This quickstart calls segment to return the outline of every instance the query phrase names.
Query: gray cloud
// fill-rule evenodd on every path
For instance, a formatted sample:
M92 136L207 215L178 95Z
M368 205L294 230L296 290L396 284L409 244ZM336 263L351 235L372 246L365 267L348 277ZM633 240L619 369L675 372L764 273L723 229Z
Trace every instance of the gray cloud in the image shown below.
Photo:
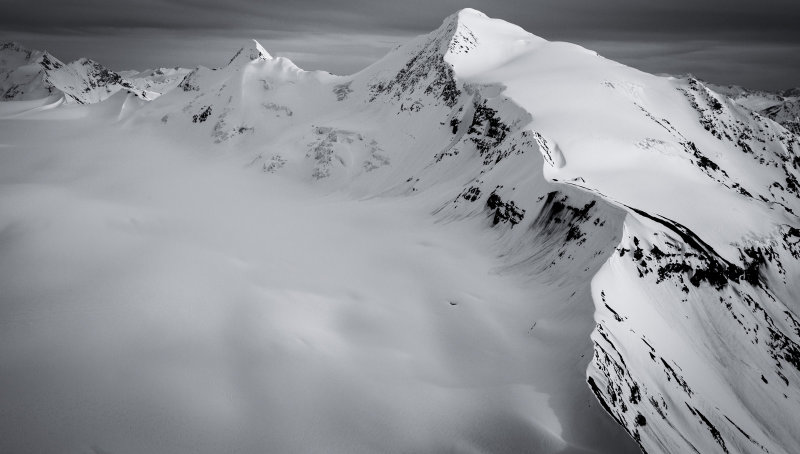
M235 0L223 2L208 0L7 0L5 9L16 12L0 16L0 39L17 39L33 47L44 47L67 59L87 55L116 68L210 64L221 64L243 38L261 39L273 54L293 55L302 66L342 73L358 70L404 39L436 28L444 17L465 6L475 7L494 17L505 19L547 39L569 41L592 47L611 58L654 72L693 72L757 87L774 88L800 85L800 63L790 55L800 49L800 2L789 0L767 0L756 3L739 0L644 2L636 0L476 0L469 2L454 0L408 0L403 2L358 0L300 0ZM732 71L743 72L739 78Z
M674 75L690 74L718 84L732 84L755 88L774 89L800 85L800 63L796 60L800 52L800 45L792 44L752 43L734 43L719 41L647 42L602 41L589 41L579 43L597 51L603 56L655 74L666 73Z

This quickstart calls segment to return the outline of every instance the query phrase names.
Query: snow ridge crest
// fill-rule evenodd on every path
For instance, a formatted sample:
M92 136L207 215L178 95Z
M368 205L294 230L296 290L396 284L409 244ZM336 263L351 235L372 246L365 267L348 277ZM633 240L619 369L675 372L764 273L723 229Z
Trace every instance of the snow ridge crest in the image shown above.
M464 8L447 17L435 33L441 46L439 50L442 55L466 53L478 45L478 39L469 24L473 21L478 20L487 20L488 16L477 10L470 8Z

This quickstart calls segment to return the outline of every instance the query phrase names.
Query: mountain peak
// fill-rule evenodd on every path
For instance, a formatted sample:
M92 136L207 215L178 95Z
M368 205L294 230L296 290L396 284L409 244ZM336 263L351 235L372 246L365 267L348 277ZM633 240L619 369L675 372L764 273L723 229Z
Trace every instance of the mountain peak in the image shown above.
M98 62L92 59L86 57L82 57L72 62L70 62L71 65L78 66L98 67L102 67L102 65Z
M478 10L471 8L463 8L454 14L460 18L463 17L472 17L489 18L486 14Z
M18 52L30 52L30 49L29 49L17 42L13 41L9 41L0 43L0 51L6 51L6 50Z
M447 28L449 24L456 25L476 19L488 19L489 17L481 11L471 8L464 8L457 11L446 17L443 21L442 27Z
M506 61L529 50L529 45L537 45L547 41L530 33L518 26L500 19L491 18L479 11L471 8L465 8L448 17L437 32L446 38L446 48L443 48L446 62L451 65L456 72L463 76L494 67L502 61Z
M15 41L0 42L0 54L7 55L23 56L24 59L32 61L42 56L45 56L52 60L57 58L47 51L29 48Z
M45 51L40 51L28 48L14 41L0 43L0 68L7 70L12 70L21 66L33 63L38 59L46 55L51 59L55 59Z
M442 23L437 30L429 34L441 54L445 54L455 52L468 52L471 47L475 46L478 42L471 29L471 25L476 22L490 20L485 14L477 10L470 8L465 8L457 11L444 19Z
M271 60L272 57L259 42L253 39L244 44L231 59L227 65L231 65L235 61L241 61L243 64L255 60Z

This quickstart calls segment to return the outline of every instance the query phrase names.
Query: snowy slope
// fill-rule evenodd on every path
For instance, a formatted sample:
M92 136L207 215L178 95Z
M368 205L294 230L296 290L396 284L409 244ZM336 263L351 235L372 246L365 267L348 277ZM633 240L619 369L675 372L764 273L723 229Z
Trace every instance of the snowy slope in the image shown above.
M123 300L110 314L141 314L129 289L159 288L146 299L157 307L174 308L148 339L128 330L120 345L102 351L93 367L121 367L110 358L139 343L169 355L183 351L169 336L185 314L211 313L187 342L203 342L209 353L194 353L192 364L176 366L178 375L240 376L211 352L223 345L211 334L218 318L249 322L256 336L237 340L258 368L232 387L260 404L246 409L225 403L224 421L188 421L163 437L169 451L198 452L178 442L185 434L222 432L241 417L249 421L236 449L254 453L267 444L280 451L373 452L632 452L636 443L647 452L800 452L796 414L800 404L800 248L799 138L788 129L695 78L661 78L615 63L577 45L545 41L513 25L467 8L445 19L439 29L410 41L354 76L301 70L288 59L272 57L258 42L247 42L224 67L125 76L141 91L163 86L165 94L142 98L122 90L95 106L63 106L56 113L33 110L0 124L4 130L42 123L50 133L36 142L9 133L3 225L67 225L68 241L111 252L86 258L99 270L140 250L191 291L174 291L155 274L125 267L100 293L77 285L76 301ZM214 381L195 385L210 400L193 409L172 396L168 413L149 403L143 411L170 418L206 415L231 392ZM45 210L70 198L88 215L94 203L82 194L102 194L102 215L44 217L17 207L33 204ZM42 229L24 244L11 229L17 252L1 265L8 270L17 259L33 269L51 254L43 250L25 260L25 244L56 242L59 234ZM92 272L47 282L35 300L47 302L74 282L91 279ZM153 450L135 438L108 435L103 449ZM171 396L170 374L148 362L157 396ZM80 159L63 163L46 151L48 141L66 142ZM10 296L11 319L40 324L23 309L24 296ZM116 384L75 372L75 386L100 386L115 396ZM31 148L67 170L39 170L34 157L16 155ZM67 337L66 345L108 342L104 330L90 330L89 339ZM103 423L109 433L140 420L133 415ZM9 278L10 295L26 295L26 286ZM72 254L58 251L58 264L72 269ZM305 436L300 421L315 420L313 435ZM36 391L56 393L57 383L44 382ZM129 144L112 154L99 151L118 142ZM12 346L33 341L14 331ZM24 406L26 393L3 402ZM89 421L97 417L91 406L81 410ZM40 191L39 186L64 188L64 193ZM224 303L244 301L234 314ZM253 421L283 421L266 429ZM46 439L39 451L57 452ZM128 239L110 227L122 223ZM75 137L66 132L76 127L87 133ZM309 377L332 376L333 385ZM63 330L82 324L70 318ZM30 421L44 416L31 409Z
M740 105L754 111L759 111L780 104L784 99L783 93L760 90L753 90L735 85L723 86L708 83L707 85L716 92L726 96L737 102Z
M800 89L796 88L784 90L779 92L770 92L758 90L750 90L737 86L724 86L708 85L715 91L729 97L738 104L751 110L759 113L777 122L796 134L800 134Z
M177 67L175 68L160 68L152 70L138 71L123 71L119 73L134 89L145 94L145 99L153 99L171 90L181 83L185 77L192 70L184 68Z

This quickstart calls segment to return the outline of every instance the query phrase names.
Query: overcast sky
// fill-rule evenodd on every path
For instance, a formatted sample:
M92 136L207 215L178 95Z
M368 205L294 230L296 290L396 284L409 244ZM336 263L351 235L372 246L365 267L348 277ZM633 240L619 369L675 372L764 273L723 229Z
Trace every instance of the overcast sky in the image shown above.
M287 56L306 69L323 69L340 74L352 73L364 67L410 37L435 29L446 16L463 7L472 7L514 23L545 39L575 42L611 58L649 72L679 74L690 73L715 83L733 83L756 88L776 89L800 86L800 0L648 0L249 0L0 0L4 14L0 15L0 40L16 40L32 48L46 49L65 61L86 55L114 69L142 69L160 66L218 66L226 62L245 39L256 38L274 55Z

